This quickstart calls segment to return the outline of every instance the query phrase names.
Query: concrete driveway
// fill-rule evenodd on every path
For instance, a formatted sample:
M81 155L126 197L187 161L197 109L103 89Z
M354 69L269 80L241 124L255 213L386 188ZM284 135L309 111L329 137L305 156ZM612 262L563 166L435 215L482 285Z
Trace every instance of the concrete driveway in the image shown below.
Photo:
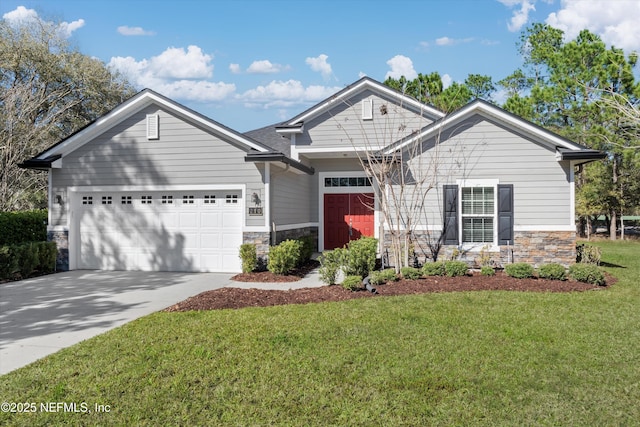
M233 275L219 273L115 272L79 270L54 274L21 281L0 284L0 376L57 351L148 314L158 311L198 293L236 284L229 279Z

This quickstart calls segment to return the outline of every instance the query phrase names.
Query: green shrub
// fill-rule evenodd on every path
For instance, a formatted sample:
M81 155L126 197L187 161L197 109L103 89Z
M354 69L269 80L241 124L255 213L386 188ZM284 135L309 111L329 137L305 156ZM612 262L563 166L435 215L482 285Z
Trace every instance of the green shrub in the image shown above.
M354 291L354 290L362 288L362 277L361 277L357 275L349 275L347 276L346 276L342 283L342 287L347 290Z
M348 275L358 275L362 278L366 277L372 271L374 271L376 262L377 243L377 239L369 237L363 237L359 239L350 241L347 248L346 273Z
M581 243L576 245L576 262L579 263L598 265L600 265L601 259L601 249L598 247L589 245L587 244Z
M239 257L241 258L242 268L242 273L249 273L253 271L257 268L258 263L256 245L247 243L241 245L240 248Z
M371 273L370 278L370 283L374 285L381 285L387 282L392 281L397 281L397 276L395 271L392 267L381 271L375 271Z
M532 266L526 263L512 263L514 264L509 264L505 266L505 271L508 276L521 279L534 277L535 270Z
M18 264L18 268L20 275L24 278L29 277L35 270L38 265L38 253L37 249L33 243L27 243L19 245L13 245L16 251L16 255Z
M3 230L0 234L0 246L5 245L18 244L27 242L46 241L47 237L46 225L47 223L47 210L35 210L33 211L7 212L0 212L0 230Z
M49 273L55 271L57 254L57 246L55 242L35 242L34 245L36 246L38 255L38 264L36 267L38 271L45 273Z
M565 267L559 264L555 263L546 264L541 266L538 270L538 275L540 278L554 280L566 280L566 271Z
M584 264L575 264L569 267L569 276L578 281L592 284L600 286L604 286L606 283L604 276L602 272L596 265Z
M306 262L310 260L316 248L315 243L315 239L313 235L308 235L301 237L297 240L301 242L302 246L301 247L300 264L304 264Z
M0 278L6 278L13 279L18 272L23 279L31 276L36 270L42 273L47 273L55 271L55 267L57 252L57 247L55 242L32 242L13 245L0 246Z
M338 248L330 251L325 251L318 259L321 265L319 269L319 273L321 281L327 284L331 285L336 283L338 272L343 268L346 255L346 249L342 248Z
M411 267L402 267L401 270L401 274L403 278L413 280L418 279L422 277L422 273L420 269L415 268Z
M466 275L468 270L468 266L465 262L461 261L446 261L444 265L445 270L445 274L450 277L462 276Z
M444 262L426 262L422 268L422 272L424 276L443 276L445 273L445 266Z
M481 267L481 275L484 276L493 276L495 275L495 271L493 267L485 265Z
M269 271L275 274L287 274L299 264L302 243L296 240L286 240L277 245L270 248L267 266Z
M0 246L0 279L13 278L14 274L18 272L18 261L16 257L16 252L17 251L13 250L14 246Z

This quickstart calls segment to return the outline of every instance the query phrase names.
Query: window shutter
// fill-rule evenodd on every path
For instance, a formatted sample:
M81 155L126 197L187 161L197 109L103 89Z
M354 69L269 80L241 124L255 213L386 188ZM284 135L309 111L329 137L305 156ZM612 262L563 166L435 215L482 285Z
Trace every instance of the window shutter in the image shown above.
M443 232L444 242L445 245L458 245L459 241L458 232L458 185L443 185L444 193L444 213L443 217L444 221L444 228Z
M514 199L513 194L513 184L506 184L504 185L498 185L498 244L501 245L514 244L514 224L513 203Z
M146 116L147 134L147 139L151 140L152 139L159 139L159 116L156 114L151 114Z

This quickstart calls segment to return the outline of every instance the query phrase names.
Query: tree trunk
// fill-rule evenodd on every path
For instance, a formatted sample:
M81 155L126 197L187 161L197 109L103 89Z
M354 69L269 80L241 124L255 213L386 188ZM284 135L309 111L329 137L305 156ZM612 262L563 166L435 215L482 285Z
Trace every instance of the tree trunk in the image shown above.
M611 212L611 218L609 226L610 240L616 240L617 236L617 215L616 211L612 209Z

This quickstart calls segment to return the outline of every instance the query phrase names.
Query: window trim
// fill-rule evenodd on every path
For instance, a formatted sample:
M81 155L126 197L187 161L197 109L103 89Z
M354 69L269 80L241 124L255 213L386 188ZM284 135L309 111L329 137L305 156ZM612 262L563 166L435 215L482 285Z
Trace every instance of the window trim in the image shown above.
M458 188L458 215L458 232L459 246L464 250L479 250L488 246L490 250L495 251L499 250L498 237L498 193L499 179L466 179L455 181ZM463 221L462 200L463 188L485 188L487 187L493 188L493 212L491 216L493 219L493 242L463 242ZM483 215L480 217L488 217L491 215Z

